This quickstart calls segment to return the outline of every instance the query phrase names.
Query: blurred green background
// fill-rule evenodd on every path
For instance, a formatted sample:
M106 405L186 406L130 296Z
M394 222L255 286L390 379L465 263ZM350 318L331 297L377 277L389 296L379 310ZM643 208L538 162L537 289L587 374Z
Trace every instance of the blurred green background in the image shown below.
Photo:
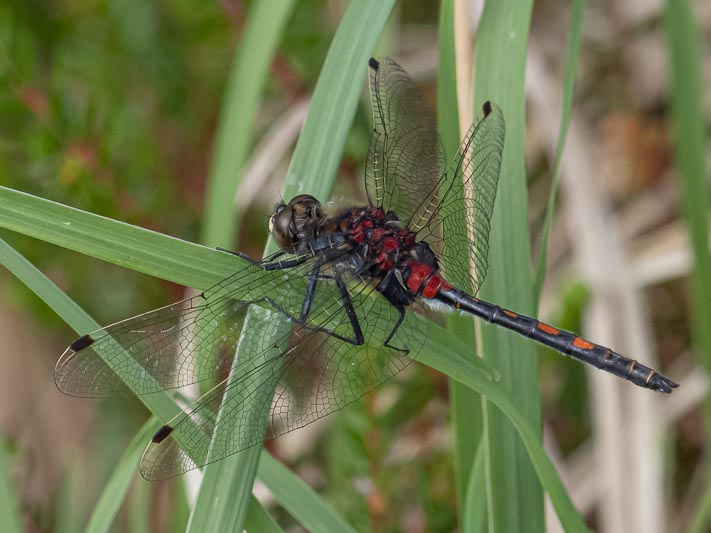
M207 2L128 0L123 2L8 1L0 4L0 185L198 243L203 233L205 197L228 81L254 3L236 0ZM681 213L679 175L675 167L671 105L675 85L669 59L674 52L669 12L654 2L624 7L611 2L591 5L585 9L570 138L573 159L562 165L562 179L575 180L576 146L593 152L595 184L624 251L627 278L643 308L644 324L618 325L624 338L627 326L641 329L659 354L658 365L683 385L679 392L639 414L631 396L619 395L632 420L647 416L650 425L661 429L661 477L651 480L667 521L657 531L704 528L707 437L705 397L708 384L694 357L694 324L691 247ZM83 529L120 455L148 415L139 402L96 402L67 399L55 390L51 375L54 362L75 336L56 315L10 275L2 271L3 304L0 308L0 434L11 487L24 531L75 531ZM461 531L452 459L447 377L415 364L392 384L316 426L267 444L267 448L302 478L359 531ZM283 26L260 99L235 204L240 222L232 246L258 258L263 251L268 215L283 191L282 181L310 97L347 2L306 0L297 2ZM609 480L596 478L601 453L596 432L604 389L590 387L582 365L539 348L544 432L547 447L580 513L596 531L619 531L602 495ZM530 30L526 146L530 232L536 257L555 165L555 136L549 135L550 111L559 112L571 14L569 2L547 0L535 3ZM183 297L184 288L3 230L0 234L100 323L110 323ZM583 331L586 306L596 297L587 285L570 220L573 203L564 185L550 234L547 277L539 314L565 330ZM399 60L435 107L439 4L405 0L396 7L378 47ZM184 479L151 485L137 477L111 528L117 531L183 531L189 513ZM370 131L370 108L364 91L339 169L334 198L363 199L362 178ZM694 5L702 76L711 68L711 9L700 1ZM256 494L282 529L298 531L303 527L258 484ZM477 19L476 6L467 5L460 14L473 28ZM696 155L709 154L705 142Z

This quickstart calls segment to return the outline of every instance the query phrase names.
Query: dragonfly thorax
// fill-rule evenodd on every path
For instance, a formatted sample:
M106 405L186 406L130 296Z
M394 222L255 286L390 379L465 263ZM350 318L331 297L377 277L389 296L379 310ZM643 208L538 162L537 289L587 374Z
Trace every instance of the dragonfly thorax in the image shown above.
M304 194L293 198L287 203L278 205L270 220L270 231L279 245L295 254L314 254L323 256L329 268L346 277L355 276L372 279L381 293L393 303L409 305L420 295L422 283L439 270L436 257L426 242L418 242L415 233L409 230L393 212L374 207L356 207L344 210L332 216L326 216L320 204L313 196Z
M424 270L429 274L435 274L438 270L437 258L427 243L417 240L415 232L410 231L397 217L393 212L371 207L362 207L349 210L336 217L323 221L319 228L319 235L337 235L350 245L355 253L349 254L357 259L357 264L354 270L356 275L377 281L376 289L395 305L411 305L420 294L420 285L415 286L411 281L425 279ZM414 271L420 272L419 276L411 277Z

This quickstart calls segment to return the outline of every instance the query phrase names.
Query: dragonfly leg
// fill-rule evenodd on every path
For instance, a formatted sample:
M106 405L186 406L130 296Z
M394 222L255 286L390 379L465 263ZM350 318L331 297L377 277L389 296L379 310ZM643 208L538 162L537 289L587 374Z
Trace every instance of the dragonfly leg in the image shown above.
M337 275L334 280L341 294L341 300L343 304L354 332L355 336L353 344L360 345L364 344L364 337L356 314L354 310L352 300L345 283L341 277Z
M216 247L216 250L222 252L228 253L232 255L239 256L237 257L248 259L252 261L253 261L250 257L245 254L241 252L234 251L221 247Z
M311 330L320 331L339 339L354 345L362 345L364 342L364 337L349 293L346 284L340 276L319 275L320 264L314 266L308 282L307 289L299 316L297 317L281 306L275 301L269 297L261 298L250 303L266 302L276 310L285 315L289 320L306 328ZM318 280L333 280L338 288L341 296L341 302L348 318L353 332L353 337L342 335L328 328L308 324L307 321L310 314L314 296Z
M313 258L311 257L313 256L306 254L300 255L294 258L282 261L281 260L273 261L273 259L278 256L273 256L270 258L270 262L259 262L258 265L262 268L268 271L272 271L281 270L292 268L300 265Z
M242 252L229 250L219 247L215 248L219 251L231 254L249 262L254 265L269 271L281 270L295 267L301 265L313 257L308 254L303 254L288 260L282 261L277 259L286 254L286 251L280 250L268 258L268 262L261 260L256 260Z
M319 273L321 265L317 262L316 262L309 277L306 293L302 305L301 312L299 318L299 323L304 323L309 315L319 277Z
M384 346L394 349L401 352L406 353L410 351L406 347L402 348L390 344L390 342L400 327L405 317L406 310L403 304L399 303L392 303L393 307L398 311L399 315L397 320L392 330L384 342Z
M318 328L322 331L340 339L355 345L361 345L365 342L358 318L355 312L350 294L345 283L340 275L319 275L320 265L316 264L310 277L306 294L298 322L306 326L306 320L310 312L313 299L317 283L319 279L323 280L328 279L333 280L339 290L341 298L341 302L351 325L354 334L353 338L346 337L336 333L328 328Z

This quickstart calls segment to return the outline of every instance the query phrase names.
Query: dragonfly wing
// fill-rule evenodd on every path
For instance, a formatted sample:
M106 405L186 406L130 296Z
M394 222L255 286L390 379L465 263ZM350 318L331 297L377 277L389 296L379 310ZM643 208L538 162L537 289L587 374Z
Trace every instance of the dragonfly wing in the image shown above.
M326 326L346 330L351 327L346 316L334 312L334 308L344 306L339 301L315 310L314 321L323 324L323 329L316 329L278 320L278 316L262 308L249 315L239 343L251 346L249 360L236 365L230 377L198 400L187 410L161 429L146 450L141 465L141 474L148 479L164 479L221 459L242 450L306 425L348 405L374 389L408 365L424 343L426 332L414 316L409 314L391 342L400 349L387 348L382 345L398 319L398 312L366 282L349 283L354 310L360 321L365 341L363 345L352 344L325 331ZM259 331L250 325L250 320L272 325L267 331Z
M83 336L73 343L60 358L55 368L55 381L59 389L68 395L82 397L125 397L134 394L142 395L184 386L219 376L225 376L231 367L236 344L241 336L246 312L251 303L278 310L286 316L299 317L310 276L319 257L315 256L292 268L268 271L254 264L246 264L236 273L195 297L125 320ZM267 323L254 325L258 328L267 328ZM341 259L335 253L333 263Z
M393 60L386 58L370 60L369 80L374 132L371 139L366 168L365 186L370 205L393 211L413 230L417 229L420 221L427 218L426 210L438 193L438 181L446 163L440 138L431 112L425 104L420 93L407 73Z
M223 298L211 305L203 294L129 319L84 336L73 343L60 358L55 369L55 382L60 391L71 396L84 397L117 397L148 394L169 388L175 388L208 379L230 369L229 350L239 334L246 310L246 303ZM208 359L197 359L196 355L204 350L214 355Z
M441 184L439 202L431 208L432 218L428 225L419 232L418 237L428 241L437 251L442 260L442 269L447 279L456 286L475 294L483 281L488 267L487 259L490 222L495 202L505 136L505 124L502 112L494 103L486 102L482 114L469 129ZM462 256L469 260L461 261Z

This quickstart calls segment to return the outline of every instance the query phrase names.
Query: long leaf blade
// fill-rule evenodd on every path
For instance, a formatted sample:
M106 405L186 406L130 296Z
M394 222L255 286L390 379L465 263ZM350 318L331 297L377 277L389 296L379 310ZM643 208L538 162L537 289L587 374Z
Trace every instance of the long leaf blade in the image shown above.
M294 7L294 0L284 0L275 3L268 0L262 0L255 3L250 11L239 52L236 57L228 82L215 144L216 146L208 181L205 216L201 241L207 245L230 247L237 231L237 219L234 213L234 199L247 157L253 125L259 105L259 100L269 67L283 29Z
M477 42L474 109L479 109L484 100L496 101L505 114L507 128L498 191L489 240L489 272L480 292L482 297L524 314L532 312L531 262L527 220L527 195L524 162L524 78L527 42L532 6L531 0L520 2L487 2L482 15ZM485 402L485 435L488 440L486 461L489 501L489 530L495 532L522 531L542 531L544 527L543 495L525 451L515 436L511 424ZM483 357L501 371L503 384L508 390L532 427L540 428L540 406L536 352L533 344L498 328L482 327Z
M298 142L287 175L284 193L287 197L296 193L307 191L322 199L327 196L333 183L345 140L351 124L366 73L367 59L393 6L395 1L355 0L349 4L331 46L313 96L308 116ZM248 507L247 495L251 490L260 455L256 447L240 453L220 463L206 467L201 491L188 528L195 531L242 528ZM250 355L246 353L238 353L236 357L245 359ZM215 501L222 502L216 513ZM268 247L268 251L275 249L272 242Z

